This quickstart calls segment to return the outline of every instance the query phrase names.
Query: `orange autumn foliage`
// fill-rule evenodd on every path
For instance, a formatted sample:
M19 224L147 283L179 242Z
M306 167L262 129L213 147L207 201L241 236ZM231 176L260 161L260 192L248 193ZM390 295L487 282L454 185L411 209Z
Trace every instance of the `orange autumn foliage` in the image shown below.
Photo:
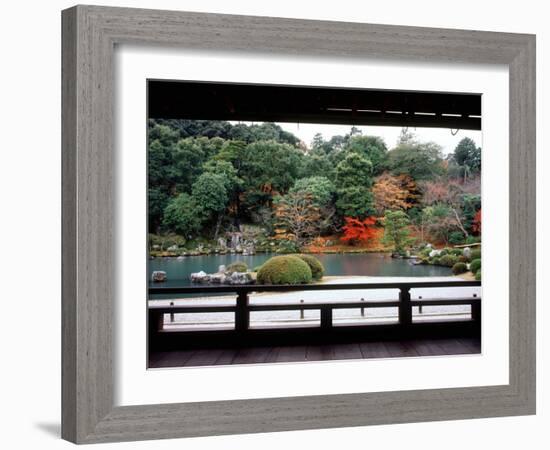
M412 207L417 201L419 197L418 187L413 179L407 175L401 175L395 176L386 172L376 178L375 182L372 189L375 206L379 214L383 214L387 210L395 210L399 209L406 210Z
M327 242L330 242L328 238L318 237L314 239L313 240L307 248L308 253L321 253L325 250L327 246Z
M364 243L373 239L376 235L376 218L372 217L367 217L366 219L362 220L350 217L345 217L346 224L343 227L343 237L340 239L344 242L353 243Z
M472 231L477 234L480 234L481 232L481 220L482 222L481 215L481 209L479 209L476 213L473 220L472 225Z

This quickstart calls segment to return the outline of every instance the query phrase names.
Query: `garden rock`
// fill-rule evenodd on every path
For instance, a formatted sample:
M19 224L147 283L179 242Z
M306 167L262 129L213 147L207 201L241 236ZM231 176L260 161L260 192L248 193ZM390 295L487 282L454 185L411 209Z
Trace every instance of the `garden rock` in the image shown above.
M191 273L190 278L192 282L197 283L206 283L210 281L211 276L203 271L200 271L195 273Z
M209 276L209 281L210 283L219 284L225 284L227 281L227 276L223 273L217 273Z
M164 271L153 271L152 276L152 281L155 282L162 282L166 280L167 276L166 272Z
M227 276L229 284L236 285L243 285L252 283L253 281L252 275L248 272L233 272L228 278Z

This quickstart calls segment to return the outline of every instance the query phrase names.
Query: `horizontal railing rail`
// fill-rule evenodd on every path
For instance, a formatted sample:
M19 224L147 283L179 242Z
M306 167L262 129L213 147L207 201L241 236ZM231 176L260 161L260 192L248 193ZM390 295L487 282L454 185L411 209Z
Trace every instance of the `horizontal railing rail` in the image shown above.
M170 294L175 294L218 293L223 292L227 293L234 292L278 292L301 291L351 290L388 289L403 289L449 287L470 287L481 286L481 281L414 281L410 282L387 282L365 283L327 284L269 285L224 285L190 286L166 287L149 287L149 295Z
M164 314L170 314L172 319L176 313L209 313L230 312L235 314L235 332L247 332L250 328L250 313L258 311L320 310L320 329L329 331L333 326L333 309L361 309L362 316L365 308L373 308L394 307L398 308L398 324L403 327L412 326L413 307L452 305L469 305L471 309L471 320L479 322L481 317L481 298L475 294L471 297L438 298L426 299L411 299L411 289L420 288L459 287L476 287L482 284L478 281L418 281L410 282L358 283L345 284L277 285L199 286L165 287L149 287L149 295L170 294L168 295L188 294L237 293L235 303L206 305L202 304L167 304L151 300L148 307L150 331L157 332L162 331ZM250 303L248 294L264 292L321 291L379 290L383 289L399 289L398 300L367 300L363 298L359 301L320 301L273 303Z

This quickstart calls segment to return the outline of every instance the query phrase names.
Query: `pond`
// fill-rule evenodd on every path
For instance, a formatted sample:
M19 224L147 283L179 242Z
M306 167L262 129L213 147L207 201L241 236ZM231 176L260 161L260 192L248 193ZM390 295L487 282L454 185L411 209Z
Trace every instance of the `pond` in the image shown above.
M364 253L360 254L318 254L314 255L324 264L326 276L376 276L399 277L431 277L452 276L451 270L447 267L428 265L413 265L410 260L392 258L386 253ZM149 281L154 270L161 270L167 272L167 282L153 284L158 287L187 286L191 285L189 278L191 273L202 271L209 273L217 272L219 265L228 265L236 261L245 261L251 271L276 254L262 253L257 255L245 256L237 254L193 256L181 259L173 258L156 258L148 261Z

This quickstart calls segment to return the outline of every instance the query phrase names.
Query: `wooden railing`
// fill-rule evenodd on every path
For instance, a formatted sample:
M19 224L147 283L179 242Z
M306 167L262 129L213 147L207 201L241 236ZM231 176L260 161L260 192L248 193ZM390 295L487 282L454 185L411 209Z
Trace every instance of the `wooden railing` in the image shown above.
M355 309L394 307L398 308L398 327L402 330L413 326L413 307L432 306L469 305L471 309L471 321L479 325L481 320L481 296L474 295L469 297L417 299L411 299L411 289L419 288L456 287L469 287L482 285L479 281L419 281L415 282L396 282L340 284L288 285L285 286L263 285L162 287L149 287L150 296L161 294L166 295L236 293L236 303L219 305L193 304L164 305L160 302L150 301L148 308L150 334L160 333L163 328L165 314L195 313L230 312L235 314L235 323L234 332L244 334L250 332L250 313L258 311L320 310L320 330L330 332L333 328L333 310L338 309ZM312 301L305 303L249 303L250 293L271 292L376 290L381 289L399 289L399 300L370 300L344 301L318 302ZM367 328L375 326L366 324Z

